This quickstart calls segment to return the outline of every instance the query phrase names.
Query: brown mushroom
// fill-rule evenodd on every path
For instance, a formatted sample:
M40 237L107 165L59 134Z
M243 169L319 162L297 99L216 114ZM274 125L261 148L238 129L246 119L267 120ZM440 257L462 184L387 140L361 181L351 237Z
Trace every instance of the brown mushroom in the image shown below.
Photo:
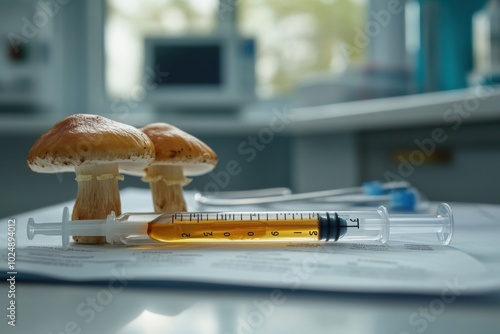
M51 129L37 140L29 152L27 163L34 172L47 173L54 173L75 171L78 184L78 191L72 215L72 220L95 219L105 218L113 210L117 216L121 214L121 205L118 184L118 180L123 180L123 176L119 174L120 170L125 171L131 168L144 168L154 159L154 147L149 138L136 128L97 115L77 114L68 117L54 125ZM105 237L84 236L73 236L75 242L92 244L105 242Z
M127 173L142 176L143 181L150 183L153 199L155 212L163 212L167 211L176 212L187 211L187 207L183 196L182 187L192 181L185 176L198 176L209 172L214 169L217 163L217 156L213 150L203 142L191 135L171 125L164 123L155 123L146 126L140 129L149 137L154 144L155 148L155 159L147 169L133 172L127 171Z

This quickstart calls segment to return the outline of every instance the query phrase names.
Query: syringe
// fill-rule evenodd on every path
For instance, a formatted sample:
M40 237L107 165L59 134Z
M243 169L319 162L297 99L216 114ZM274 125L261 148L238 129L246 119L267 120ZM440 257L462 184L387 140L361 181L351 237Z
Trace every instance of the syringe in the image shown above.
M68 248L70 235L87 236L105 236L108 243L113 244L135 245L181 243L217 243L266 242L271 243L284 242L289 243L300 242L328 242L345 241L349 242L378 241L385 243L389 240L405 240L408 236L413 240L422 240L424 236L435 235L434 240L444 245L450 244L453 233L453 218L451 209L448 204L441 203L434 214L422 214L388 215L386 208L382 206L375 210L363 211L340 211L322 212L304 211L282 212L193 212L171 213L126 213L117 217L112 213L104 220L85 220L69 221L69 208L64 208L62 222L50 223L35 223L33 218L29 219L27 227L28 238L32 240L35 235L61 235L63 248Z

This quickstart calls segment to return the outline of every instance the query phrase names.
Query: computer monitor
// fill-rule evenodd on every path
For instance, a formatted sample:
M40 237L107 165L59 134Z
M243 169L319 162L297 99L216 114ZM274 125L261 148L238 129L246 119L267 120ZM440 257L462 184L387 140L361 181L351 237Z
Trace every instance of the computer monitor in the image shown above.
M155 69L157 74L156 81L158 87L148 94L147 101L159 110L237 110L254 99L255 95L255 51L254 40L241 38L230 35L217 35L215 36L194 36L147 38L145 42L145 60L146 68Z

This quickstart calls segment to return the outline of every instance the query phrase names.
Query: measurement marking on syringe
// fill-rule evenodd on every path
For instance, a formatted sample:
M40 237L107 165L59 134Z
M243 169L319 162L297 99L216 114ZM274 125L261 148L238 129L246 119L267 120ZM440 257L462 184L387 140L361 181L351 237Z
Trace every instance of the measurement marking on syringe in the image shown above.
M301 234L303 232L297 231L295 231L294 234Z
M347 226L350 227L357 227L359 230L359 223L360 225L359 218L354 218L356 219L350 219L349 218L350 222L355 222L356 224L356 226Z

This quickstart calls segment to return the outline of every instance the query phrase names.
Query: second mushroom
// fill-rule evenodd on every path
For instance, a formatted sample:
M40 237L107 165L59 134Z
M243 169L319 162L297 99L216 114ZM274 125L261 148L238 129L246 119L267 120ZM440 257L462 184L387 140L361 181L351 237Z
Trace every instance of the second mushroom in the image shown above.
M143 176L142 181L149 182L152 193L155 212L167 212L165 211L178 212L187 211L187 207L183 195L182 187L192 181L185 176L198 176L209 172L214 169L217 163L217 156L213 150L207 145L195 137L171 125L164 123L154 123L139 129L143 132L150 138L154 145L156 154L154 162L147 168L139 173Z

